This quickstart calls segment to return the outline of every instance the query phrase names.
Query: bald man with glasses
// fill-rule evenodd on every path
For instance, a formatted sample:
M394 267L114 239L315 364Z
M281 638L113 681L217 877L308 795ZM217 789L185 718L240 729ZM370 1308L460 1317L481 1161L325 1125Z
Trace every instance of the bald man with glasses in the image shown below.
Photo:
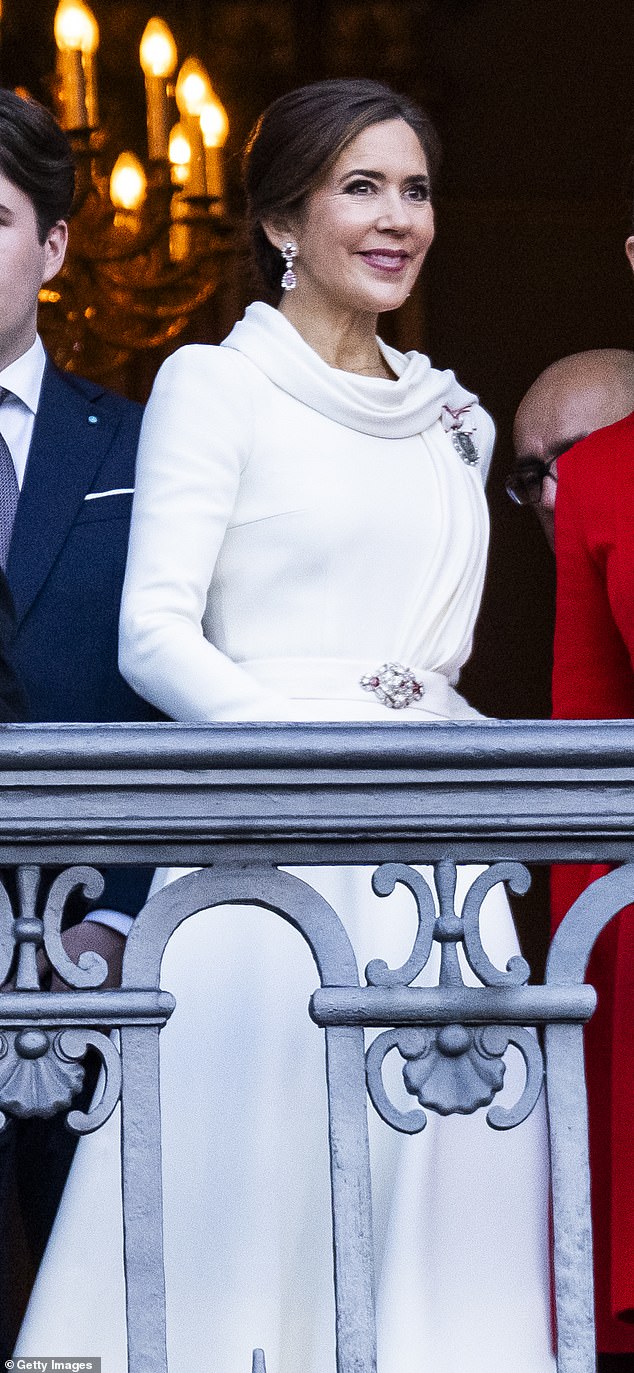
M558 458L583 438L626 417L634 411L634 352L617 349L600 349L568 356L552 364L534 382L518 407L513 429L516 465L505 481L507 493L516 504L533 506L550 547L554 550L554 515Z

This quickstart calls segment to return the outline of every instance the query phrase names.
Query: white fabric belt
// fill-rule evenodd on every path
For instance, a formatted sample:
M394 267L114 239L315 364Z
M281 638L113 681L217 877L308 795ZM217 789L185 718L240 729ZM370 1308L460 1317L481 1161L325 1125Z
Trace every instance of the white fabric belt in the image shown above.
M356 660L288 657L250 660L241 662L240 666L268 689L292 699L336 700L362 702L367 707L373 704L387 717L398 719L411 711L448 720L482 718L453 688L444 674L419 668L414 664L401 664L410 669L423 689L422 696L404 709L395 709L381 704L375 693L361 687L360 679L372 674L382 664Z

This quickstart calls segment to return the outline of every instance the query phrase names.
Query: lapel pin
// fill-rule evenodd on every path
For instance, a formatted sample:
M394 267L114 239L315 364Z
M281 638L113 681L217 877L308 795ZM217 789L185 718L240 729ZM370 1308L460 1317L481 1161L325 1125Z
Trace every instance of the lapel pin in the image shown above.
M98 423L98 416L94 414L88 414L88 422L93 425Z

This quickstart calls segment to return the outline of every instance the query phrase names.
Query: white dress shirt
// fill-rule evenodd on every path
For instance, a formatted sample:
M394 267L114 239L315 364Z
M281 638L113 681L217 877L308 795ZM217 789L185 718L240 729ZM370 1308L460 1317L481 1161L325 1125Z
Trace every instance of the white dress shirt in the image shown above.
M45 351L39 334L33 344L23 355L0 372L0 386L10 392L0 407L0 432L8 445L13 460L18 486L22 488L40 395L46 360Z

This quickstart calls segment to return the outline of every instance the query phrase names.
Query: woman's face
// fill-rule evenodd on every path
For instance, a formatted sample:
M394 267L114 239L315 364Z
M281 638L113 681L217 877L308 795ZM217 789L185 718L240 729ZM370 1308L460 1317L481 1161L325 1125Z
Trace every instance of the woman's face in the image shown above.
M304 214L293 232L300 252L295 264L298 283L296 301L311 296L314 302L341 309L375 314L397 308L410 294L435 233L426 156L414 131L400 118L369 126L346 147L323 183L309 198Z

